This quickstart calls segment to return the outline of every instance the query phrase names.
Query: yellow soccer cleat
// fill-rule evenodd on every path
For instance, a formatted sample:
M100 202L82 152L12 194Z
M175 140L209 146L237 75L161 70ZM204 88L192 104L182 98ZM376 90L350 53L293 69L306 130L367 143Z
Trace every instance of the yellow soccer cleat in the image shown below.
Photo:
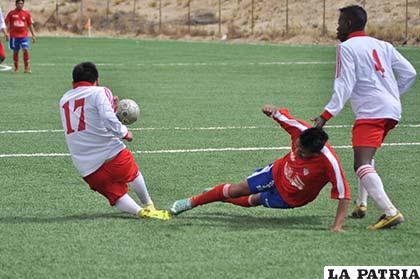
M366 206L362 204L361 205L355 204L354 206L351 214L352 218L360 219L365 217L365 216L367 212L367 206Z
M171 216L169 212L165 210L160 210L143 208L139 211L138 216L141 218L157 219L162 220L167 220L171 219Z
M399 212L397 212L394 216L390 216L382 215L376 223L368 227L368 229L372 230L387 229L395 226L404 222L404 218L402 214Z

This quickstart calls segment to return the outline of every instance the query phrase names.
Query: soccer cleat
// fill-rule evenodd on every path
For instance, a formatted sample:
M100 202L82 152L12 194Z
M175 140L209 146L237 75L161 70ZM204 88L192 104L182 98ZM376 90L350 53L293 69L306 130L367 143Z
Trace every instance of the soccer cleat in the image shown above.
M171 219L171 216L169 212L165 210L154 210L143 208L139 211L138 216L141 218L157 219L162 220L167 220Z
M187 198L189 199L183 199L175 201L171 208L170 207L170 211L173 215L177 215L185 211L192 209L192 204L191 199Z
M368 229L372 230L387 229L395 226L404 222L404 218L402 214L399 212L398 212L393 216L387 216L384 214L382 215L376 223L368 227Z
M354 206L351 214L352 218L360 219L365 217L365 216L367 212L367 206L364 206L362 203L361 205L355 204Z

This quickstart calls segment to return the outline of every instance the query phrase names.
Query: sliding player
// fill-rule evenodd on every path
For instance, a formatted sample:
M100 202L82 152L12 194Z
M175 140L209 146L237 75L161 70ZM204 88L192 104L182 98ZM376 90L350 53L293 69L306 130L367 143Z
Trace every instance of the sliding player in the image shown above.
M256 171L245 180L236 184L221 184L202 194L185 199L176 201L172 206L171 212L175 215L198 206L218 201L226 202L245 207L264 206L270 208L294 208L303 206L315 199L321 190L328 182L332 182L331 198L339 200L336 215L330 230L341 233L343 224L349 204L350 192L339 159L331 146L327 142L328 136L321 128L313 128L307 123L293 118L286 109L278 109L272 105L265 105L262 112L276 121L291 135L292 143L292 150L282 158L267 166Z

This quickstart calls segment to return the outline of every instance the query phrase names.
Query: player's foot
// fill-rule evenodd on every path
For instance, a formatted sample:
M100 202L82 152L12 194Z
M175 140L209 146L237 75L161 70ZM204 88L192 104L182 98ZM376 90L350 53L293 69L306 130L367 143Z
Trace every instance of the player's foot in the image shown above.
M398 212L393 216L387 216L384 214L382 215L376 223L368 227L368 229L373 230L385 229L393 227L404 222L404 218L402 214L399 212Z
M365 217L365 216L367 212L367 206L366 206L362 204L358 205L359 204L355 204L354 206L351 214L352 218L360 219Z
M16 67L14 70L14 73L18 73L19 71L18 67L17 69Z
M28 67L24 69L24 73L32 73L29 67Z
M171 219L171 216L169 212L165 210L152 210L144 208L143 208L139 211L138 216L141 218L157 219L162 220L167 220Z
M183 199L175 201L171 208L170 207L170 211L173 215L177 215L185 211L192 209L192 204L191 199L187 198L189 199Z

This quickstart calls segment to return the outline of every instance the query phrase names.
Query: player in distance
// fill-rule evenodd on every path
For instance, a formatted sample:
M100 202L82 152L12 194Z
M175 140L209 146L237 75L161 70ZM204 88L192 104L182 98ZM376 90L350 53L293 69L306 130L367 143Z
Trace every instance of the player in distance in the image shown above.
M2 11L0 6L0 30L4 35L7 42L9 39L8 35L6 31L6 27ZM6 57L6 53L4 48L0 40L0 64L4 61Z
M88 61L75 66L73 70L73 88L65 93L60 101L60 111L62 123L65 133L66 142L74 164L83 178L89 185L91 189L98 192L107 198L111 206L115 206L120 210L144 218L152 218L166 220L170 218L169 211L156 210L150 197L143 177L136 163L132 154L126 147L122 140L132 141L133 137L131 131L117 119L115 113L118 108L118 98L114 96L108 88L99 86L98 81L99 76L96 66ZM134 189L144 208L138 205L128 194L128 184Z
M16 0L15 2L16 8L8 13L5 20L10 37L9 46L13 51L14 71L17 72L19 71L19 52L22 47L23 52L24 68L24 73L31 73L29 65L30 58L29 53L29 48L28 29L30 30L32 37L32 42L35 43L36 39L35 33L33 28L32 19L29 11L23 9L24 5L24 0Z
M321 128L313 128L307 123L293 118L286 109L279 109L272 105L265 105L262 110L264 114L278 122L282 128L291 135L292 145L290 152L273 163L261 169L256 170L251 176L237 184L221 184L203 193L193 197L176 201L169 210L175 215L198 206L218 201L225 202L245 207L264 206L270 208L294 208L303 206L315 199L321 190L328 182L332 182L331 198L339 200L336 215L331 230L337 232L341 232L349 204L350 196L349 188L342 169L340 161L332 147L327 142L328 136Z
M337 116L349 99L356 118L352 132L352 142L354 154L354 169L359 181L358 197L352 215L356 218L363 218L367 210L367 199L369 195L384 213L375 224L368 227L372 229L380 229L392 227L404 221L403 215L398 211L385 192L382 182L374 167L374 156L389 131L394 128L401 118L401 105L400 98L413 84L416 76L416 72L412 65L389 43L367 36L364 30L367 20L367 13L362 7L353 5L342 8L338 22L337 37L342 42L337 49L336 77L335 78L332 97L321 115L314 119L315 127L322 128L330 118Z

